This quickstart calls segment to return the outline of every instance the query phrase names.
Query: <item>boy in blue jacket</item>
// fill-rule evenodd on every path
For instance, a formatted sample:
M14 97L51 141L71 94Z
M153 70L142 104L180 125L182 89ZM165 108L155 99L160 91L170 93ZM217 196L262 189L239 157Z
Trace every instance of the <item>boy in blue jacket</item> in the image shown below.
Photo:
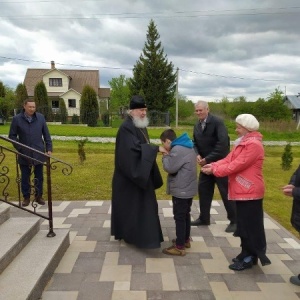
M190 214L193 197L197 194L197 155L194 149L193 143L186 132L177 138L173 129L167 129L161 134L160 138L163 146L169 153L163 153L162 161L164 170L168 173L167 180L167 194L172 195L173 211L176 228L176 239L172 239L172 246L163 249L163 253L171 255L185 256L185 248L190 248L190 235L191 225Z

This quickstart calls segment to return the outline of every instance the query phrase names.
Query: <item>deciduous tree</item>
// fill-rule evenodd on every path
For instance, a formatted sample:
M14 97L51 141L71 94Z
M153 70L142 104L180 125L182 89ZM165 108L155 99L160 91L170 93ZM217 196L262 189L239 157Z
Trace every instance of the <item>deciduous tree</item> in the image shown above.
M108 82L111 88L110 100L109 109L111 111L119 111L120 107L128 107L129 103L130 96L130 92L128 83L129 79L124 76L126 75L120 75L119 77L113 78L112 79L112 80Z

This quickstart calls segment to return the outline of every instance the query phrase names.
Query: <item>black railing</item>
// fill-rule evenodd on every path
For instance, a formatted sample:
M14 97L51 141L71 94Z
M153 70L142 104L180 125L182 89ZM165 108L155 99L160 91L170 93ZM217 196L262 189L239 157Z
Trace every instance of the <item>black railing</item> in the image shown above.
M9 143L10 147L5 147L1 142L0 146L0 201L40 217L49 221L49 231L46 237L53 237L56 235L53 230L52 192L51 171L58 169L58 165L61 164L62 166L61 170L64 175L70 175L73 169L71 165L63 161L15 141L0 135L0 139ZM47 197L48 209L48 215L37 212L38 205L35 199L30 202L32 209L23 207L21 197L21 179L18 161L18 155L26 158L34 163L43 164L46 168ZM18 152L11 145L16 145L20 148L25 148L42 156L45 161L41 161ZM14 189L15 185L11 179L15 175L15 183L17 187L17 196L10 196L10 189ZM30 194L34 195L36 183L34 179L30 184ZM10 168L15 166L16 168L16 174L10 174ZM13 163L8 154L15 156L15 163ZM14 203L18 201L18 204ZM1 191L2 186L2 193ZM18 199L11 199L16 198Z

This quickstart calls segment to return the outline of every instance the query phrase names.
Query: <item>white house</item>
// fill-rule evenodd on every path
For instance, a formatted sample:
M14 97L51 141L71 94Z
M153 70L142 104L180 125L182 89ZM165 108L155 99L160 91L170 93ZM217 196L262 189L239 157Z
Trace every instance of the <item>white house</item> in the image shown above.
M82 91L85 85L91 86L95 91L98 97L99 105L100 108L100 102L108 103L110 95L110 88L100 88L99 70L87 70L65 69L56 69L54 61L51 61L51 69L27 69L24 81L29 98L33 98L35 85L42 80L46 87L53 111L59 110L59 99L61 98L64 100L68 113L69 118L75 114L79 116L80 114L80 100Z

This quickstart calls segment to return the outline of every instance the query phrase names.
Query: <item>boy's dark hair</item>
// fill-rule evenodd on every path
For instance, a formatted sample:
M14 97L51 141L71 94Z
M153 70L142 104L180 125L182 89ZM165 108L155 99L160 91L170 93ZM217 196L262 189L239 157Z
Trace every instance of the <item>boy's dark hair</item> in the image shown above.
M168 139L172 141L177 138L175 131L172 129L168 129L164 131L163 131L161 135L160 136L161 141L165 142L167 138Z

